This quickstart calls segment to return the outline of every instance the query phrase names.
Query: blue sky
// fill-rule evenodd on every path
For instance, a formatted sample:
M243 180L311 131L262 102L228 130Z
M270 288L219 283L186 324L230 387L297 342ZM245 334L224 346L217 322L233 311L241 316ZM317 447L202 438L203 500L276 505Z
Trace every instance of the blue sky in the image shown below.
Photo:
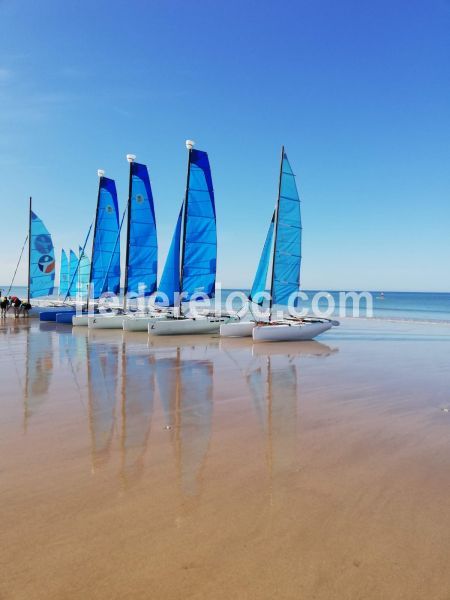
M46 223L58 248L81 243L93 215L97 184L96 169L103 168L116 180L122 206L126 203L127 173L126 153L135 153L149 168L155 198L162 266L184 190L186 161L185 138L195 139L199 148L209 151L216 194L219 236L218 276L225 286L247 286L251 283L276 198L280 148L284 143L301 192L304 230L302 283L305 288L344 289L450 290L450 0L406 0L366 2L360 0L238 1L116 1L0 0L0 196L2 204L0 282L8 283L26 233L28 195L33 195L36 210ZM19 282L25 282L25 270L20 271Z

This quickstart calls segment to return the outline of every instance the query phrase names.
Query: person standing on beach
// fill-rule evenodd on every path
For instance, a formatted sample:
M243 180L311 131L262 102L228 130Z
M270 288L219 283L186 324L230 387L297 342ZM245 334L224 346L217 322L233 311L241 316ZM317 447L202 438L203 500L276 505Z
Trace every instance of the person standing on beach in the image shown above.
M28 318L29 316L29 312L32 307L30 303L25 301L24 300L21 304L19 311L19 314L21 310L23 312L23 316L24 318Z
M15 296L11 298L11 303L13 307L14 313L14 317L17 318L19 317L20 313L20 308L22 303L20 299L16 296Z
M5 296L1 298L0 305L0 314L1 318L7 317L6 316L6 314L9 306L9 302L7 297Z

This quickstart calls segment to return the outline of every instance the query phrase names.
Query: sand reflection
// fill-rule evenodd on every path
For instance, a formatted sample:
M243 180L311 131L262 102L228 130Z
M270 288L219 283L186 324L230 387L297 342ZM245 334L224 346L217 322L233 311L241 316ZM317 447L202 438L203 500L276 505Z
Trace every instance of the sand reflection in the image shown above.
M183 495L194 496L199 493L199 487L202 469L206 461L211 433L213 414L213 384L214 370L212 361L204 358L200 359L191 358L191 352L196 350L202 352L202 347L189 347L188 356L184 357L182 348L178 347L174 351L173 356L158 358L155 362L159 393L166 421L166 427L170 429L170 438L173 447L180 490Z
M154 407L155 385L155 361L152 355L148 356L147 350L138 352L134 349L127 350L126 342L122 344L122 416L121 439L121 452L122 456L121 473L124 483L128 484L140 478L143 473L145 452L148 444Z

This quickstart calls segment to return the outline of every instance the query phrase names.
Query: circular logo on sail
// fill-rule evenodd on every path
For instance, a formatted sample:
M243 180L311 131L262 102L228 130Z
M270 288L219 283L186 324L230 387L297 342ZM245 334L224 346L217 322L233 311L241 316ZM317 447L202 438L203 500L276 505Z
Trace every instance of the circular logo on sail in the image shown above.
M53 272L55 268L55 262L53 257L49 255L45 255L41 256L38 262L38 266L41 272L45 274L49 274Z
M137 194L136 197L136 201L138 204L142 204L144 202L144 198L142 194Z
M113 207L111 205L107 205L105 211L106 209L106 212L110 214L113 213Z
M43 254L47 254L51 251L53 247L52 242L50 235L46 234L41 234L36 236L34 244L35 248L39 253Z

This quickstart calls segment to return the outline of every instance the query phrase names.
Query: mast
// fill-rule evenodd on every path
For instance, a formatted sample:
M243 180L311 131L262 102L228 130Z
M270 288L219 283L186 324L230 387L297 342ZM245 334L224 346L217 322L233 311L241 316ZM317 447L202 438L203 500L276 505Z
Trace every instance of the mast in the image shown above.
M94 260L94 252L96 236L97 232L98 216L100 195L101 183L102 179L105 174L104 170L99 169L97 172L99 179L99 183L96 209L94 226L94 230L92 246L91 258L87 297L87 304L86 309L89 313L89 304L91 289L91 285L92 275Z
M136 156L132 154L127 154L126 158L129 163L130 167L129 172L129 187L127 209L127 217L126 250L125 270L124 283L124 287L123 310L126 311L127 302L128 280L128 271L130 240L131 214L132 185L132 166Z
M283 170L284 148L283 144L281 151L280 173L279 178L278 194L275 215L275 232L272 262L271 286L270 293L269 316L269 321L271 321L272 316L273 296L274 274L275 261L277 240L278 236L279 209L281 190L282 174Z
M30 303L30 294L31 272L31 244L32 240L31 239L32 207L32 198L30 195L29 202L29 216L28 239L28 274L27 297L27 302Z
M190 180L190 172L191 156L191 152L195 144L195 142L191 140L186 140L186 147L188 151L188 161L187 170L186 187L184 203L183 220L183 230L181 262L180 281L180 296L179 300L180 314L181 312L181 296L183 292L184 261L185 255L185 240L186 236L187 216L188 200Z

